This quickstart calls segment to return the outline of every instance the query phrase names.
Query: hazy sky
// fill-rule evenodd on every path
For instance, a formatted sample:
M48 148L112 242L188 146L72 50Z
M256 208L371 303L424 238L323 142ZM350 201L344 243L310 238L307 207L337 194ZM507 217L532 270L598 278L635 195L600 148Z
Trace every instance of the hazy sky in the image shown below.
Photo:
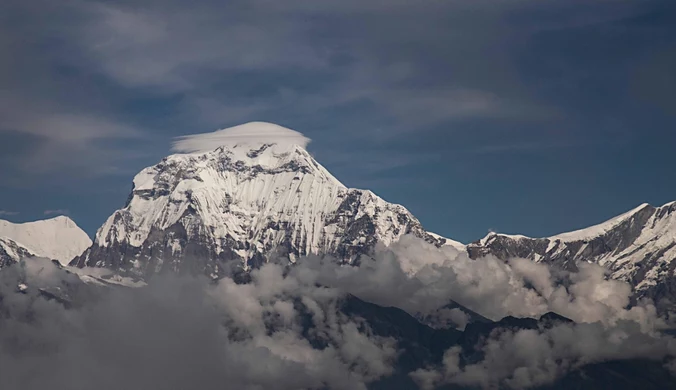
M0 11L0 218L23 221L66 212L91 234L126 200L134 173L167 155L174 136L206 132L254 120L273 122L299 131L313 140L308 150L347 186L369 188L387 200L405 205L431 230L465 242L479 239L489 230L544 236L593 224L647 201L656 205L676 200L676 170L673 156L676 143L676 3L671 0L552 0L422 0L351 0L147 1L3 0Z

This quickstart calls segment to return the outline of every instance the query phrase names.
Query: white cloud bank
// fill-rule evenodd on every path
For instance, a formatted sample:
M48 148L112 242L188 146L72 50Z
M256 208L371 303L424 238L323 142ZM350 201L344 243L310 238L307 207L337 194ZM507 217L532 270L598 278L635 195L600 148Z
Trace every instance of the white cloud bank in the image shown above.
M1 270L0 278L0 364L3 368L0 384L1 389L39 390L49 388L67 389L132 390L158 389L177 390L196 388L207 390L236 389L249 390L275 389L282 390L313 389L366 390L368 383L390 374L398 352L394 340L374 335L363 322L345 315L340 311L341 293L336 289L319 286L311 275L302 272L285 274L283 266L268 264L252 273L252 283L240 285L227 277L215 284L197 278L160 275L145 287L136 289L114 288L103 290L79 283L76 275L67 272L47 260L34 258ZM71 299L75 304L68 311L56 300L39 299L39 286ZM68 285L80 287L70 291Z
M177 152L188 153L207 152L215 149L221 146L233 146L239 144L246 144L269 143L288 145L289 144L295 144L304 147L311 141L301 133L275 124L264 122L250 122L244 124L208 133L189 135L179 137L174 141L172 150Z
M538 318L548 312L555 312L579 323L600 323L611 328L622 321L636 322L645 334L669 326L659 315L653 303L646 299L629 306L633 292L629 284L606 278L604 267L584 263L578 265L578 272L569 272L525 259L515 259L505 262L491 256L475 259L468 258L467 254L449 246L438 248L416 237L404 236L400 241L388 247L378 249L372 258L363 257L359 267L338 267L332 260L309 259L301 266L316 273L321 284L335 287L381 306L396 306L413 315L448 317L452 314L438 311L452 300L492 320L498 320L507 316ZM415 262L421 259L428 263L423 265Z
M334 259L306 257L290 268L271 263L251 272L251 283L239 284L227 277L213 284L199 279L160 275L142 289L110 289L104 293L74 288L72 302L83 302L82 306L63 311L56 302L35 299L36 286L74 286L76 276L33 259L0 271L0 295L5 297L0 306L0 364L10 374L0 377L0 388L43 389L48 386L73 389L184 389L198 383L203 390L222 389L224 382L241 389L366 389L370 383L394 373L401 346L392 338L379 335L362 320L344 313L339 305L346 292L382 306L396 306L412 314L435 315L462 328L469 319L461 310L437 310L452 300L495 320L506 316L537 317L552 310L576 321L531 329L496 329L472 347L482 356L478 362L464 359L461 346L447 349L442 360L408 374L424 390L450 384L483 388L528 388L549 383L584 365L621 359L647 359L676 369L676 339L660 332L667 324L649 300L630 307L631 288L628 284L606 279L601 266L580 263L578 272L567 272L518 258L505 263L491 256L475 260L451 247L438 248L410 235L388 248L378 247L372 258L362 257L360 267L340 266ZM30 287L23 293L15 293L20 282ZM412 259L427 259L427 265L415 264Z

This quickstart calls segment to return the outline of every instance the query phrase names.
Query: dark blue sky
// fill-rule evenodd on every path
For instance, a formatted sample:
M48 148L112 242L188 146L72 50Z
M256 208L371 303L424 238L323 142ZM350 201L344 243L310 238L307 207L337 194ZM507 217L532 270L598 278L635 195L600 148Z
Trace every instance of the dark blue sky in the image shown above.
M6 0L0 8L0 218L23 222L65 211L92 235L108 215L125 203L134 173L167 155L173 136L205 132L254 120L274 122L301 132L313 140L309 148L316 158L348 186L372 189L386 200L406 205L430 230L468 243L492 231L544 236L595 224L644 202L659 205L676 199L676 5L673 1L491 0L459 1L355 0L143 1Z

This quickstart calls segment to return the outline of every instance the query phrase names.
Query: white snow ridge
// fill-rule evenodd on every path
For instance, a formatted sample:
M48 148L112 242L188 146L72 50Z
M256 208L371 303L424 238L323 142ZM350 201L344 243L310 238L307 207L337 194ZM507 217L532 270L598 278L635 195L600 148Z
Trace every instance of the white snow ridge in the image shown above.
M14 223L0 219L0 238L12 240L29 251L33 255L57 260L65 264L86 250L92 243L88 235L81 229L69 217L59 216L54 218L24 223Z
M629 283L634 287L639 297L648 297L656 301L665 298L676 301L676 294L670 286L676 278L676 202L672 202L660 207L643 204L625 213L600 224L572 232L559 234L550 237L538 238L491 233L485 238L469 245L467 250L473 258L492 254L504 260L515 257L525 257L537 262L549 263L561 268L571 267L578 262L589 262L601 265L608 270L611 278Z

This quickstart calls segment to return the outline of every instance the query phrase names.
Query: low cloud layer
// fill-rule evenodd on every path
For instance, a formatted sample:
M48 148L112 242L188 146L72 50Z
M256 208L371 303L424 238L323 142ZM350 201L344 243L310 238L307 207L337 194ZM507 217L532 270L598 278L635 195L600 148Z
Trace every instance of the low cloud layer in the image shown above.
M296 389L303 388L364 389L367 382L392 372L391 363L398 353L392 341L370 335L363 325L339 313L335 308L339 295L335 289L316 287L314 281L301 275L283 276L282 266L269 265L253 273L252 284L238 285L228 278L213 286L202 279L162 277L142 289L99 289L82 286L74 290L66 287L77 284L77 276L63 271L47 261L32 260L0 271L0 294L3 298L0 313L0 364L3 368L0 385L4 389L182 389L190 388L211 389ZM58 301L40 299L37 286L49 285L48 293L61 297L69 291L69 301L76 305L86 295L81 306L65 311Z
M660 328L666 326L665 322L658 318L655 306L649 301L642 301L632 307L628 307L633 291L627 283L607 279L604 268L593 264L579 264L577 273L554 269L545 264L535 263L526 259L513 259L506 263L490 256L474 260L451 246L437 248L415 237L407 236L389 248L381 248L374 258L363 258L359 268L349 267L336 267L332 261L307 261L305 267L316 270L320 281L327 285L337 286L366 300L387 306L397 306L413 314L430 315L452 300L495 321L507 316L536 318L548 312L556 312L578 322L601 322L607 325L612 325L621 320L632 320L642 325L645 330Z
M676 354L676 340L660 332L674 325L659 316L653 302L646 300L629 306L633 291L627 283L606 279L605 270L600 266L586 263L578 264L578 272L562 271L524 259L513 259L506 263L492 257L473 259L451 247L436 248L414 237L405 237L400 242L378 252L374 259L362 259L361 267L337 267L330 262L308 261L305 266L317 272L320 281L384 306L397 306L420 318L432 319L433 325L463 328L471 320L471 310L443 306L456 302L495 321L507 316L537 318L549 312L554 312L571 319L576 323L562 323L550 328L494 331L488 338L480 340L476 347L484 357L480 361L468 363L461 360L461 347L454 347L445 352L442 366L417 371L411 375L423 389L449 383L486 388L528 388L553 382L572 370L588 364L624 359L646 359L665 362L672 368Z
M550 383L559 378L571 370L589 364L622 359L649 359L658 361L676 356L676 339L669 337L654 337L644 333L635 322L625 321L611 327L605 327L602 323L584 324L560 324L548 329L501 330L495 331L486 339L480 341L479 348L484 357L479 362L461 365L461 347L454 347L445 352L442 367L431 370L419 370L411 374L423 389L431 389L440 384L452 383L493 389L503 387L519 389L534 387Z
M462 328L473 320L471 310L495 320L505 316L534 317L553 311L577 321L532 329L497 329L473 346L482 356L478 361L465 361L458 346L445 351L443 362L409 373L422 389L449 383L487 388L525 388L550 383L574 369L592 363L635 358L654 360L656 364L675 365L676 341L660 333L668 324L648 301L629 307L631 289L624 283L608 280L599 266L580 264L578 273L560 271L519 258L506 263L493 258L471 259L451 247L437 248L413 237L407 237L389 248L379 248L372 259L363 258L360 267L340 266L332 259L306 258L289 268L270 263L252 272L250 284L238 284L228 277L216 282L198 278L166 276L154 278L145 288L104 287L79 281L85 276L69 273L47 261L32 259L0 271L0 365L7 374L0 376L0 387L8 389L39 389L51 387L74 389L182 389L195 386L204 389L236 388L241 389L366 389L369 383L394 373L401 350L394 338L376 336L362 319L345 316L339 304L348 293L381 306L396 306L418 317L436 318L436 325ZM452 301L465 307L447 306ZM58 297L49 301L39 296Z

